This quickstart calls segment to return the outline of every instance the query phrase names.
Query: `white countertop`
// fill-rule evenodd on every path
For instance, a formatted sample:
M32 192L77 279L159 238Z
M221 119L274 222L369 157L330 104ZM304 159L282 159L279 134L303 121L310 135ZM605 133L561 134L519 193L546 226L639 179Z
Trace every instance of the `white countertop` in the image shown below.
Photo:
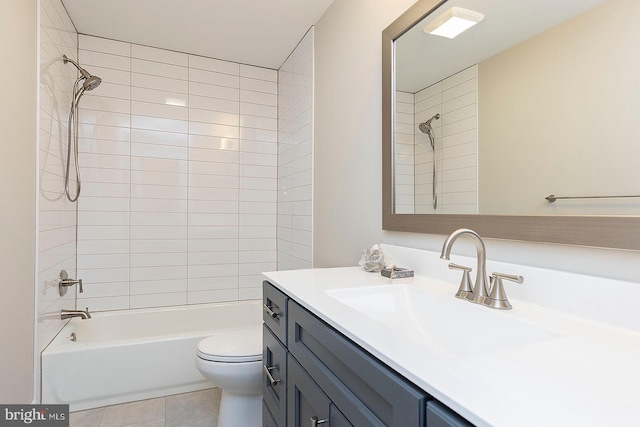
M528 267L487 262L488 272L498 271L524 275L524 285L504 284L514 308L507 311L495 310L454 298L461 274L446 270L447 262L439 259L436 253L385 246L385 252L393 252L406 263L398 266L416 269L416 278L390 280L377 273L367 273L358 267L285 271L265 273L267 280L412 382L477 426L517 427L534 426L625 426L640 425L640 334L637 326L640 319L639 298L640 284L601 279ZM372 293L388 290L390 286L421 288L422 294L433 298L432 312L437 307L451 308L438 315L439 320L429 325L418 325L426 334L418 334L406 313L393 313L394 307L383 307L384 312L377 318L339 300L335 297L367 286ZM516 345L501 346L501 337L487 330L489 344L483 345L481 336L465 337L465 329L471 330L486 320L516 325L502 333L506 341L515 339ZM518 343L519 327L525 337L531 328L542 333L538 339ZM446 333L446 340L433 339L433 331ZM463 260L474 267L468 258L452 255L452 262ZM416 318L429 314L415 310ZM423 273L426 265L431 271L428 276ZM475 352L473 342L481 344Z

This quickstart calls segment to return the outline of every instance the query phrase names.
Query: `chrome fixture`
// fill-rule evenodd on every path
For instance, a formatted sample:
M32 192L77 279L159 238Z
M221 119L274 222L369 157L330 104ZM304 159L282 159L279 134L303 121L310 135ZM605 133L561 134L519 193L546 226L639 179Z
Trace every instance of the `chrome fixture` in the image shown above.
M470 272L473 270L469 267L463 266L453 263L449 263L449 269L462 270L463 272L463 276L458 290L455 296L461 299L472 299L473 292L471 283Z
M450 259L450 253L454 242L461 236L465 236L470 238L475 242L477 253L477 271L476 280L473 288L472 295L468 296L467 299L478 304L484 304L489 296L487 289L486 268L486 251L484 243L479 235L473 230L463 228L455 231L448 236L444 242L441 254L441 259L448 260Z
M279 383L282 381L278 379L274 378L271 372L273 370L278 370L277 366L268 367L265 365L263 365L263 370L269 381L271 386L274 387Z
M63 60L64 64L69 63L73 64L79 71L81 75L75 82L73 88L73 93L68 123L68 139L65 178L65 193L68 200L74 203L78 199L81 189L80 171L78 161L78 129L77 122L79 101L85 91L91 91L100 85L103 80L99 77L92 75L76 62L64 55ZM74 146L73 150L74 156L76 180L76 195L72 196L69 189L71 153L72 145ZM81 81L83 86L78 86Z
M549 202L553 204L556 200L567 199L594 199L615 198L639 198L640 195L622 195L600 196L557 196L552 194L544 198Z
M512 307L508 300L503 286L502 279L512 281L520 284L523 283L523 277L518 275L511 275L500 273L494 273L491 276L491 282L492 288L486 305L492 308L501 309L511 309Z
M311 427L316 427L321 424L323 424L329 422L329 420L327 419L320 419L316 416L313 416L310 418L311 422Z
M83 293L82 279L69 279L68 274L65 270L61 270L60 274L59 272L58 282L59 296L63 296L67 293L67 288L76 284L78 284L79 289L79 293Z
M512 307L507 298L502 281L503 279L512 281L518 283L523 283L523 277L518 275L512 275L500 273L493 273L491 276L491 290L490 295L487 291L486 264L486 251L484 243L478 233L472 230L463 228L454 231L445 239L440 258L446 260L450 260L450 253L454 242L461 236L465 236L470 238L475 242L477 253L477 274L475 283L472 288L469 276L471 268L452 263L449 264L449 269L463 270L463 277L459 288L456 297L497 309L511 309Z
M433 206L434 210L437 209L436 177L436 157L435 142L435 138L431 124L434 119L439 120L441 114L437 113L425 122L419 124L418 127L420 131L428 136L432 148L433 154L433 165L432 184L433 202Z
M268 315L274 319L276 319L279 317L279 313L274 312L273 309L275 307L265 304L263 304L263 311L265 311Z
M86 307L85 311L79 310L64 310L66 309L61 310L61 319L64 320L76 317L79 317L84 320L86 319L90 319L91 317L88 307Z

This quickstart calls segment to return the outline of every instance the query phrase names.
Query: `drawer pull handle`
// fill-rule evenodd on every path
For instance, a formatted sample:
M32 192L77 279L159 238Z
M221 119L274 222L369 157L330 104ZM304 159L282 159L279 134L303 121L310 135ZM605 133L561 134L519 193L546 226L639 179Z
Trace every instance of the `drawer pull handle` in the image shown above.
M271 386L274 387L281 381L279 380L274 379L270 371L278 368L276 366L272 367L268 367L265 365L263 365L263 369L266 375L267 376Z
M320 424L323 424L328 422L329 421L328 419L324 419L320 420L317 416L313 416L310 418L311 422L311 427L316 427Z
M265 304L263 304L263 310L270 316L275 319L278 318L279 314L273 311L273 306L269 306Z

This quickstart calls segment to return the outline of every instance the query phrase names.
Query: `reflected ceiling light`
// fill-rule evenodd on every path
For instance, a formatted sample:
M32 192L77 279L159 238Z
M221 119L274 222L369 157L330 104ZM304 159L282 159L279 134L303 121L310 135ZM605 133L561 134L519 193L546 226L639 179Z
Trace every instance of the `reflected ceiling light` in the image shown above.
M186 101L182 99L168 98L166 98L165 103L167 105L177 106L184 107L186 106Z
M452 39L461 33L470 28L484 19L484 14L468 9L457 7L451 7L426 26L423 31L429 34L445 37Z

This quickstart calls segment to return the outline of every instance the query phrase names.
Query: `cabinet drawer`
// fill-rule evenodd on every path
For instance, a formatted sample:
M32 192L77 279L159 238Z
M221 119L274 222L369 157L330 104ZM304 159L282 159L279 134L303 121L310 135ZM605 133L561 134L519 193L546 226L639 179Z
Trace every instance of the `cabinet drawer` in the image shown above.
M263 318L264 322L271 330L278 339L286 345L287 345L287 326L286 295L277 289L267 281L263 281Z
M319 425L325 424L330 415L330 401L324 393L302 368L295 359L289 356L288 365L289 366L287 388L288 402L287 427L307 427L312 425L312 417L316 417L319 420L326 420Z
M439 402L435 401L429 401L427 404L427 420L426 427L473 427L473 425L459 415L448 408Z
M355 427L366 426L390 426L400 427L424 425L425 418L427 394L403 378L295 302L290 300L288 306L289 325L288 330L289 351L300 363L343 414Z
M277 383L273 384L267 374L263 371L262 391L263 401L270 411L278 425L285 426L286 416L286 397L287 387L286 383L287 375L287 351L280 341L271 332L268 327L263 326L263 356L264 370L268 369L271 376Z

